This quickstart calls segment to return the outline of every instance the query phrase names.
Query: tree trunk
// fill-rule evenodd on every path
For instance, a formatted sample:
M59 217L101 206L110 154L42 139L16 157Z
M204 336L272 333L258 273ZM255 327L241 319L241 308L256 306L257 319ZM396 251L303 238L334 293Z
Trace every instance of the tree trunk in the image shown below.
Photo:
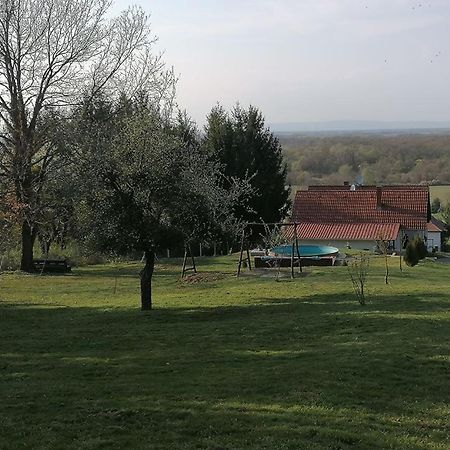
M150 249L144 251L145 261L145 265L140 274L141 292L141 310L152 310L152 295L151 288L152 278L154 270L155 258L155 254L154 249Z
M385 271L386 269L385 276L385 283L386 285L390 283L388 281L389 275L389 267L388 262L387 255L385 255Z
M54 240L50 238L40 237L39 239L40 243L41 251L44 256L48 256L53 241Z
M27 220L24 220L22 224L22 246L21 267L20 265L21 270L30 273L34 272L33 257L33 248L35 236Z

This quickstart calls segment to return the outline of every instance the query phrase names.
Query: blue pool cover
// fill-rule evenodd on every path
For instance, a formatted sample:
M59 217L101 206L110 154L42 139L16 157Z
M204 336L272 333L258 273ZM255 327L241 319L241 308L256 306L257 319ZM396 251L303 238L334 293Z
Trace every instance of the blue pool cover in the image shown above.
M300 256L303 257L328 256L335 255L339 252L338 248L330 246L310 245L299 245ZM277 246L270 250L277 255L283 255L290 256L292 253L292 245L283 245ZM296 250L294 247L294 254L296 257Z

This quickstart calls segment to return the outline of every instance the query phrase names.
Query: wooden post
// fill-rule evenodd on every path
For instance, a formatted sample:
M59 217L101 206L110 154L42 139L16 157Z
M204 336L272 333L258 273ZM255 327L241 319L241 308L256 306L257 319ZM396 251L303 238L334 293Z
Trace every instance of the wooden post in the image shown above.
M404 234L402 230L400 238L400 244L399 259L400 271L403 272L402 265L402 253L404 242Z
M200 257L204 256L202 254L202 244L200 241L199 246L199 255Z
M301 273L303 272L301 261L301 256L299 248L298 238L297 229L297 223L294 223L294 234L296 250L298 259L298 265L300 274Z
M192 253L190 244L188 243L189 244L185 244L185 251L183 261L182 273L182 277L183 279L187 271L193 270L194 273L197 273L194 257ZM190 255L192 263L192 267L188 268L186 267L187 263L188 254Z
M251 265L251 261L250 254L248 246L247 246L246 250L247 256L247 260L248 268L251 272L252 268Z
M195 272L193 273L197 273L195 261L194 256L191 250L190 244L188 244L189 250L191 256L192 264L192 270Z
M243 228L242 232L240 248L240 256L238 265L237 276L238 278L240 275L243 258L244 244L245 233L245 230Z
M185 273L186 269L187 253L187 246L185 246L185 250L184 254L182 270L182 278L184 278Z
M292 243L291 256L291 279L293 279L295 278L294 271L294 254L295 242L293 239Z

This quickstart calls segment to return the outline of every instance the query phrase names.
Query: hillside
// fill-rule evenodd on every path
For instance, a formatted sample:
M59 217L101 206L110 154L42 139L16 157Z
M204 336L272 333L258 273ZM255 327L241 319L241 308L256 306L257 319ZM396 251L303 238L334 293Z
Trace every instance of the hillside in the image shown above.
M369 184L418 184L425 183L439 185L450 184L450 134L433 134L427 135L419 134L399 135L387 134L364 134L325 136L317 136L301 134L279 134L288 168L288 182L292 185L331 184L341 184L345 181Z

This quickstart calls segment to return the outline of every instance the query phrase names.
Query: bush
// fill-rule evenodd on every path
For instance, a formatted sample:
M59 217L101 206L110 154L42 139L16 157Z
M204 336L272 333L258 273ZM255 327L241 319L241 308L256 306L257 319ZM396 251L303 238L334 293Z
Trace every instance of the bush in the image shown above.
M441 208L441 202L439 198L434 198L431 204L431 212L434 214L439 212Z
M419 260L419 255L418 257L416 246L414 241L410 241L407 245L405 250L404 259L405 263L409 266L412 267L418 264Z
M428 253L426 245L421 237L417 236L416 237L413 242L414 245L416 250L417 255L419 259L420 260L424 259L428 254Z

